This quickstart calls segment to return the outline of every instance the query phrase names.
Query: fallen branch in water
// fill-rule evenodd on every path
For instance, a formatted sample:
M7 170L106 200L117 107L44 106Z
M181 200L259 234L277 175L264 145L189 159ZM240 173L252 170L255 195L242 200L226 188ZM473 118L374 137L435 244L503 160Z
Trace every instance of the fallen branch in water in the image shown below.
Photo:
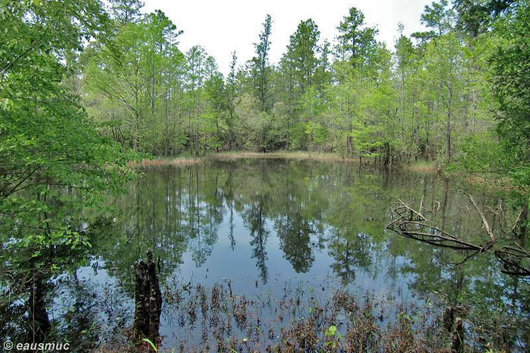
M463 263L477 254L490 250L496 244L497 240L484 214L472 196L466 192L462 191L467 196L479 215L486 231L489 237L489 241L484 245L467 242L456 236L428 223L428 220L422 215L423 203L423 197L420 203L420 212L416 211L409 205L398 199L399 205L393 209L393 213L397 214L397 218L388 224L386 228L394 231L402 236L426 243L437 246L457 250L467 251L468 253L464 260L459 263ZM504 246L494 252L496 256L501 262L503 266L502 272L508 274L520 276L530 276L530 253L518 244L512 246ZM527 215L527 211L524 207L517 219L515 224L512 228L512 232L515 236L520 237L516 229L520 228L519 232L524 233L522 224L526 223Z
M464 250L480 252L484 250L485 246L481 246L464 241L453 235L435 226L428 224L426 219L421 213L416 211L399 199L401 205L392 210L399 216L385 227L394 231L403 236L434 245L459 250Z
M483 213L478 206L473 197L469 194L465 192L463 192L464 194L468 196L468 197L480 216L484 226L490 238L490 242L487 243L483 248L483 250L487 250L491 249L496 242L496 239L488 223L486 218Z
M503 266L502 272L508 274L520 276L530 276L530 263L527 262L526 266L523 264L524 260L530 260L530 253L520 246L521 245L516 244L515 246L503 246L502 248L495 250L495 254L498 259L502 262Z

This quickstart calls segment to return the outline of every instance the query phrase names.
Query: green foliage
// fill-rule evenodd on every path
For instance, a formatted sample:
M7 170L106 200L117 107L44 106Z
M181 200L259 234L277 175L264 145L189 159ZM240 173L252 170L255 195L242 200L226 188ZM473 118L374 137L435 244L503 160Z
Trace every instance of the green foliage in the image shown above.
M499 121L498 132L504 144L505 152L514 162L509 169L510 174L516 183L527 191L530 184L530 138L530 125L529 121L530 109L530 38L530 3L526 1L520 1L515 11L506 18L499 21L498 26L502 39L497 51L492 58L494 66L494 74L493 79L495 96L500 105L498 116Z
M419 157L448 165L454 155L461 154L461 145L467 138L482 134L494 125L491 112L496 109L487 75L487 58L497 37L489 33L470 38L455 28L456 14L445 0L427 6L421 20L429 29L417 43L403 35L404 28L400 25L395 54L374 39L378 30L366 25L364 13L355 8L350 9L337 28L339 34L333 51L327 40L321 40L317 24L311 18L300 22L277 66L272 66L269 61L273 18L266 16L256 47L255 57L237 69L235 52L227 78L219 73L214 60L202 48L195 46L184 55L179 51L176 39L181 34L162 12L157 12L129 21L122 20L129 14L118 15L114 39L91 44L84 57L84 102L90 114L95 116L99 131L128 147L155 155L173 155L185 152L199 156L211 151L241 149L259 151L286 149L322 151L379 158L386 164L408 162ZM1 105L8 107L11 102L4 100Z
M254 44L256 52L256 56L252 60L252 76L255 96L259 104L259 109L262 111L269 112L272 104L270 94L270 78L269 55L271 43L270 38L271 34L272 20L271 16L267 13L265 21L263 24L263 30L259 36L259 42Z
M366 27L364 21L364 15L361 11L354 7L352 7L337 28L340 34L338 37L339 43L338 51L340 54L343 60L349 60L352 65L357 66L367 64L371 51L376 45L375 37L379 31L376 28Z
M291 66L295 76L296 85L300 90L302 96L312 83L317 68L318 62L316 55L319 50L318 44L320 33L317 26L313 20L309 19L309 20L300 22L296 31L290 38L290 43L287 48L287 52L285 57L287 64Z
M17 2L0 0L0 19L3 31L0 40L0 241L5 251L0 254L1 269L22 283L46 282L51 276L86 262L95 232L90 210L101 209L101 201L110 193L117 193L130 174L125 163L139 156L133 152L167 157L185 152L203 157L208 151L241 149L265 152L281 149L293 149L340 153L343 157L378 158L385 164L406 163L421 158L442 162L451 170L464 170L471 173L492 174L502 180L509 178L522 206L527 205L530 185L530 2L526 1L457 1L454 13L446 0L427 6L421 20L430 30L406 38L400 25L395 53L376 41L377 28L366 26L364 13L352 7L339 24L336 47L321 39L318 26L311 18L299 23L278 66L269 63L272 18L267 14L252 60L238 68L234 52L228 78L221 74L214 59L199 45L182 54L177 40L182 33L161 10L142 15L140 0L110 0L109 16L100 0L61 1L47 0ZM372 261L363 242L364 235L351 230L359 226L343 214L346 208L363 220L369 206L349 188L330 209L330 223L337 229L330 237L329 252L338 260L333 269L344 269L343 280L355 278L354 265L365 267ZM317 203L300 202L293 214L275 217L282 250L297 272L307 272L314 258L309 235L320 223L308 223L306 213L316 218L327 200L319 197ZM268 236L261 216L271 208L260 195L242 215L252 234L252 244L263 278L267 278L263 248ZM199 264L205 261L216 240L216 233L192 226L184 230L197 243L193 258ZM325 333L333 345L341 337L333 325ZM21 288L10 300L27 300L27 288ZM191 218L206 212L198 202L190 211ZM288 188L307 182L287 179ZM352 258L351 249L364 248ZM425 265L425 276L431 276L429 265ZM363 230L374 225L363 224Z
M337 343L341 338L341 333L337 331L337 327L335 325L331 325L325 332L324 337L326 341L324 345L333 348L331 349L336 349L337 347Z
M92 120L83 108L78 97L68 84L77 80L75 72L83 42L94 36L104 40L104 32L110 25L100 1L28 1L22 2L0 1L0 21L5 29L0 40L0 197L0 241L3 250L0 254L0 272L7 275L0 278L0 286L6 289L0 303L3 322L11 307L20 306L29 318L26 329L42 341L50 328L50 322L47 315L35 314L37 297L46 295L47 280L61 273L72 271L88 261L87 252L91 247L90 221L81 211L101 207L101 200L118 191L129 173L125 162L134 157L109 138L98 133Z
M87 205L91 205L94 198L107 187L115 185L120 178L115 169L123 166L125 161L120 154L120 150L108 139L99 135L92 125L76 96L70 92L61 82L71 75L70 59L74 58L81 45L82 37L90 35L92 29L100 27L106 17L102 15L84 17L80 29L74 22L77 14L90 10L92 15L102 11L98 2L66 3L63 11L56 11L56 3L13 4L7 1L2 7L2 22L13 28L12 38L3 38L8 44L1 52L0 62L3 63L0 90L3 107L0 111L0 159L2 160L0 182L1 211L7 212L16 218L39 211L44 213L55 212L62 208L49 203L68 203L73 197L59 188L74 188L76 195ZM42 17L38 23L33 23L27 18L38 15ZM27 195L37 197L29 201ZM50 31L51 26L59 27Z
M473 5L463 2L457 4L455 13L445 0L426 6L421 21L432 31L424 33L417 44L403 35L403 27L398 28L400 35L393 54L375 40L377 29L366 26L364 13L353 7L338 25L338 41L333 51L326 40L321 41L318 26L312 19L301 21L292 35L284 56L275 68L269 64L272 17L266 16L256 47L256 57L237 69L235 52L229 74L225 79L219 72L214 60L197 45L184 54L179 51L177 39L181 33L161 11L140 16L141 2L114 1L111 5L114 21L101 21L98 28L114 26L113 35L91 42L78 64L83 69L83 101L99 132L137 151L160 155L171 155L186 152L199 156L211 151L242 149L261 151L292 149L337 152L346 155L380 157L385 164L406 162L419 157L449 163L453 157L463 161L463 146L476 137L480 139L494 124L491 112L497 108L487 76L488 58L497 42L503 41L496 63L497 77L513 76L513 80L497 79L495 90L504 117L525 116L517 107L516 101L524 102L526 89L515 89L525 85L524 75L525 51L515 46L515 41L523 42L526 27L522 14L518 23L505 13L516 6L510 2L495 5L488 1ZM454 26L457 21L467 21L461 9L472 6L499 20L494 32L468 37ZM504 138L510 137L512 152L521 155L524 149L514 150L515 146L524 146L524 125L502 117L500 127ZM6 112L15 108L13 100L4 95L0 103ZM512 71L510 64L516 62L520 67ZM98 16L107 19L106 14L101 10ZM331 53L336 60L329 63Z
M181 103L176 100L182 90L182 84L178 79L183 70L184 58L176 45L176 40L181 33L160 10L134 22L127 22L117 28L117 32L112 41L93 43L86 55L87 64L84 70L85 82L85 104L89 107L88 111L95 116L102 132L137 151L167 155L184 144L183 137L184 133L176 116Z
M110 11L116 21L117 20L120 25L124 25L132 22L136 22L140 20L141 16L140 10L144 5L141 1L137 0L111 0L110 3L111 4Z
M517 2L517 0L482 0L478 1L474 0L458 0L453 2L458 13L457 27L462 30L468 33L473 37L490 30L495 19L507 11L511 5Z

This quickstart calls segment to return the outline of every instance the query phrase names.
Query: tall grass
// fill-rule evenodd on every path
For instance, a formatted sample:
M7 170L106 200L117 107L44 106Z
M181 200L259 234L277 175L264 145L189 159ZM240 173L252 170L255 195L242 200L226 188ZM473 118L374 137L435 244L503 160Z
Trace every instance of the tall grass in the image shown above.
M198 158L179 157L175 158L165 158L149 159L145 159L140 162L136 162L132 161L127 164L131 167L147 167L166 166L171 165L175 166L186 165L192 165L201 163L202 159Z

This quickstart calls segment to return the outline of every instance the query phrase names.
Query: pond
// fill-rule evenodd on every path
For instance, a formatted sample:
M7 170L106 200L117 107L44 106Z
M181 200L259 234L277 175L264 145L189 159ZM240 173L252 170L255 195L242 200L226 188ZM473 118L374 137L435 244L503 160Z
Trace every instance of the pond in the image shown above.
M160 329L163 347L215 347L216 340L257 338L253 349L260 350L278 340L285 325L304 320L322 303L337 301L337 289L346 292L361 306L368 301L376 303L370 308L381 325L394 320L404 308L433 308L423 321L426 327L435 322L440 308L451 305L467 313L465 322L472 341L487 344L491 342L514 351L524 351L528 345L528 281L503 274L499 263L491 253L478 254L465 262L465 253L404 238L385 227L396 217L392 210L400 200L417 209L421 205L430 221L446 231L476 243L486 243L487 237L481 219L462 190L473 195L494 230L499 232L505 220L496 211L505 201L502 193L436 176L401 170L392 171L348 162L276 159L207 160L196 165L142 169L140 177L126 185L123 195L109 199L107 217L99 217L90 253L90 265L56 278L51 311L65 337L76 337L76 332L83 332L82 339L77 338L79 351L99 345L117 346L125 341L122 328L131 326L134 309L134 264L151 247L157 264L164 302ZM204 301L219 295L233 297L245 306L243 321L235 315L217 335L212 328L231 314L224 312L217 318L204 307ZM344 334L347 313L337 313L333 321Z

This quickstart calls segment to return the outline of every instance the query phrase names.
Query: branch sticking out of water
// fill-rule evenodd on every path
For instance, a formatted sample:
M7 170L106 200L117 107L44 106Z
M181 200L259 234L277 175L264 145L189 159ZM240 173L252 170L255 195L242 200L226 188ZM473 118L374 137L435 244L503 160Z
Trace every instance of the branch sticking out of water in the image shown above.
M468 196L468 197L480 216L484 226L490 238L490 241L483 247L482 251L489 250L496 243L496 239L488 223L486 218L483 213L478 206L473 197L469 194L465 192L463 192L464 194Z
M502 248L495 250L495 254L498 259L503 263L503 267L502 272L513 275L522 276L530 276L530 270L529 266L524 266L523 261L530 259L530 253L520 246L521 245L516 244L515 246L503 246Z
M463 241L456 236L449 233L435 226L428 224L426 219L420 212L416 211L399 199L400 205L392 210L399 216L386 226L392 230L403 236L434 245L454 249L480 252L484 250L484 246L478 245Z
M398 205L392 210L397 215L397 217L385 227L405 237L437 246L456 250L467 251L468 255L459 263L463 263L478 254L490 250L496 244L497 240L484 214L472 196L466 192L462 191L467 196L479 215L489 237L489 241L484 245L467 242L456 236L428 223L428 221L421 212L423 207L423 198L420 204L420 212L415 210L407 204L400 200ZM502 272L513 275L522 276L530 276L530 267L527 262L530 261L530 253L518 244L512 246L504 246L499 249L495 250L495 255L502 263L503 267ZM523 209L511 231L515 233L519 224L525 217L520 215L524 213ZM522 234L516 234L520 237Z

